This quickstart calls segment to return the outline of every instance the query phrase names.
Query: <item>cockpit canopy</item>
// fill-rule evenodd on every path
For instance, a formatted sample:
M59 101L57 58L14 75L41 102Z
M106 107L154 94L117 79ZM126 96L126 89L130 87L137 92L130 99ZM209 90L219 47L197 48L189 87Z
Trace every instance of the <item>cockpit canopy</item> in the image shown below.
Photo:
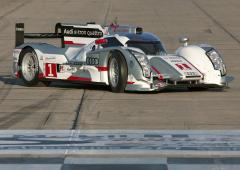
M126 44L122 44L117 38L113 36L107 37L104 38L107 39L107 43L102 45L103 48L118 46L122 46L127 45L128 47L132 47L141 49L146 55L165 55L166 53L166 51L163 45L158 37L151 33L148 33L144 32L144 33L137 34L139 33L122 33L118 35L122 37L127 37L128 41L127 40Z
M158 37L151 33L143 32L145 33L135 34L131 34L133 33L124 34L121 36L126 36L130 40L126 42L127 46L132 47L138 48L142 50L147 55L162 55L166 54L166 51L163 45Z

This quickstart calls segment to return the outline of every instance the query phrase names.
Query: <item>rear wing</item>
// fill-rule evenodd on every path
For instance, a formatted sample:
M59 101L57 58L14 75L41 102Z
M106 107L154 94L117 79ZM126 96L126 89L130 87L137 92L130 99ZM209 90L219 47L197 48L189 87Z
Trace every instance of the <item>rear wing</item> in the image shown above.
M122 34L126 33L141 34L143 32L143 28L142 27L138 27L129 25L123 25L111 24L108 28L108 33L111 34Z
M107 34L107 32L106 28L101 28L103 27L99 25L94 23L88 23L84 25L72 24L57 23L55 26L55 32L51 33L25 33L24 30L24 23L16 23L15 29L16 33L15 40L15 45L16 47L21 45L24 43L24 39L26 38L31 39L41 39L56 38L60 38L61 40L61 45L63 48L67 45L84 45L90 43L96 39L100 38Z

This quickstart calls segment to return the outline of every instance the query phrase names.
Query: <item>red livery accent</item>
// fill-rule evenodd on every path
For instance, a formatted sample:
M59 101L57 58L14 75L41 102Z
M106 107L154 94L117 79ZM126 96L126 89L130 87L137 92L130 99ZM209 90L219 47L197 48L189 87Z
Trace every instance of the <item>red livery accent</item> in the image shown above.
M43 73L39 73L38 76L39 80L40 79L44 78L44 74Z
M189 70L192 70L191 67L188 67L190 66L184 63L181 64L175 64L176 66L182 70L187 70L185 69Z
M68 80L75 81L89 81L87 82L91 81L91 78L81 77L74 76L70 76L68 79Z
M182 70L184 70L184 67L180 64L175 64L176 66Z
M190 70L193 70L186 64L182 64L184 67Z
M67 45L84 45L86 44L76 43L72 42L74 41L64 41L64 44Z
M163 80L163 77L159 70L158 70L153 66L150 67L159 75L159 80Z
M48 77L57 77L57 64L53 63L46 63L45 66L45 76Z
M107 39L101 38L103 39L99 39L95 40L95 44L99 45L100 44L106 44L108 42Z
M134 84L136 82L128 81L127 80L127 84Z
M100 66L96 66L96 68L97 68L99 72L104 71L108 71L108 67Z
M16 78L20 78L20 71L17 71L15 74Z

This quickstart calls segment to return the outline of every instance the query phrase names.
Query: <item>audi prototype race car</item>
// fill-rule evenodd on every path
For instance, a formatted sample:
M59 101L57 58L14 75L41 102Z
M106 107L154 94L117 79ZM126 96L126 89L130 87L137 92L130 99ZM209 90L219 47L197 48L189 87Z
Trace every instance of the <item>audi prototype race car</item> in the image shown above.
M94 23L80 24L64 24L60 23L56 24L54 33L24 33L24 23L16 23L16 46L13 52L13 75L17 78L21 78L27 86L32 86L42 82L48 86L52 81L61 80L83 83L95 83L109 86L113 92L135 91L155 91L174 86L182 86L190 88L221 88L226 87L231 79L231 77L226 76L227 72L226 67L220 54L214 47L206 44L192 45L188 45L188 38L180 38L183 45L176 50L175 54L168 54L165 49L163 44L157 36L148 32L143 32L142 28L138 27L112 24L106 28ZM61 47L45 43L24 43L24 38L61 38Z

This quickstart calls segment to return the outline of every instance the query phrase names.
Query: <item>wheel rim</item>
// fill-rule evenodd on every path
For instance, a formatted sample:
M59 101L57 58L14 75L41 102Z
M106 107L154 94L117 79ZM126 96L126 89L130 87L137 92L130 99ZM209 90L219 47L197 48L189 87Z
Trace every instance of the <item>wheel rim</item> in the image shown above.
M25 80L30 81L34 79L36 74L38 70L38 66L36 58L34 54L30 53L26 53L24 57L23 56L22 65L22 76L23 76Z
M119 69L117 61L115 58L112 58L110 62L110 66L109 73L110 81L112 86L115 87L118 85L119 77Z

